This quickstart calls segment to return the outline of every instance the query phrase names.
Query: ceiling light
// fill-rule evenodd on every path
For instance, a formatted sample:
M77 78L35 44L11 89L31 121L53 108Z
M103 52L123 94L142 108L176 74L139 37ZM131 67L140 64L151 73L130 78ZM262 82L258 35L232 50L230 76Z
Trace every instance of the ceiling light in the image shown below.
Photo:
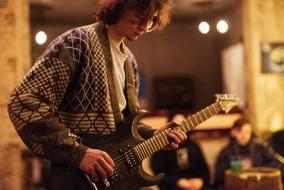
M223 33L222 34L227 32L229 27L227 22L224 20L219 20L216 26L217 29L219 33Z
M203 21L199 24L199 30L201 33L206 34L210 31L210 26L207 22Z
M40 31L36 34L35 39L37 44L42 45L47 41L47 36L45 32L44 31Z

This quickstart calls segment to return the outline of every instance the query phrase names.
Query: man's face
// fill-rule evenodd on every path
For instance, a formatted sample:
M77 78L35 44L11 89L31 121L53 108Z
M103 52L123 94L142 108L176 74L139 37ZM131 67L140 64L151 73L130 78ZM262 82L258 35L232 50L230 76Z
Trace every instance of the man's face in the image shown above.
M148 29L152 22L152 19L146 21L140 18L139 19L139 14L134 10L126 10L126 11L122 16L119 21L115 24L115 29L118 34L122 37L124 37L132 41L135 40L143 34L148 31Z
M232 135L240 145L245 145L250 141L252 134L252 128L250 124L246 124L239 129L241 130L235 129L232 130Z

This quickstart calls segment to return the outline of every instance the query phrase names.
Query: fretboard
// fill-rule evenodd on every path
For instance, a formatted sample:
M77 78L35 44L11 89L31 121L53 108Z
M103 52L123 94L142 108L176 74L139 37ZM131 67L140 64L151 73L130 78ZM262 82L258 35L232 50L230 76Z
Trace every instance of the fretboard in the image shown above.
M150 156L154 153L168 145L170 142L168 138L168 133L169 133L171 129L168 129L156 135L149 139L144 141L133 147L134 150L139 160L141 161ZM190 116L182 121L180 125L177 127L173 129L175 130L180 130L186 133L192 130L197 126L212 116L220 112L221 110L219 103L214 103L209 106L203 109L195 114Z

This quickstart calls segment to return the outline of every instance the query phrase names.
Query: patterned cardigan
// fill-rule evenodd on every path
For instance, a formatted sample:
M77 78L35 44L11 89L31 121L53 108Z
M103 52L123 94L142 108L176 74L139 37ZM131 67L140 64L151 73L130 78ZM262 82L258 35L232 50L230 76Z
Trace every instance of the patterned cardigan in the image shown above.
M111 53L107 33L105 27L97 23L73 29L68 31L57 38L49 45L47 49L38 59L35 64L16 88L9 99L8 110L10 118L20 137L29 149L55 163L67 165L73 167L77 167L82 159L87 148L84 144L75 147L75 142L78 141L78 134L100 134L102 135L115 133L117 125L122 122L121 113L119 109L117 96L114 83ZM125 68L126 76L126 95L128 112L132 113L138 110L138 102L137 98L138 88L137 66L131 54L127 59ZM153 130L149 127L144 125L141 129L143 137L151 136Z

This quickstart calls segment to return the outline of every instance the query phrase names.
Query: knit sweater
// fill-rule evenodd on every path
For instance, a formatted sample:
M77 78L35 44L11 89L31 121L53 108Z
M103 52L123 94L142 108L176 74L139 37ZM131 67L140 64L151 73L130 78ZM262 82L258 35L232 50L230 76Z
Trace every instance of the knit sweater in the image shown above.
M112 61L110 47L106 29L103 25L96 23L91 25L81 27L69 30L57 38L50 44L45 52L39 57L34 65L26 75L23 80L15 89L10 98L8 106L8 110L10 118L16 130L23 141L29 149L38 154L43 156L52 162L59 164L64 164L73 167L77 167L84 156L87 146L81 144L75 147L75 142L78 141L78 135L83 134L95 134L104 135L116 133L116 126L122 122L121 113L119 109L116 91L116 87L114 83ZM137 101L138 83L137 66L133 55L129 55L125 64L126 80L127 113L132 113L138 110L138 99ZM145 137L154 131L145 125L141 130Z

